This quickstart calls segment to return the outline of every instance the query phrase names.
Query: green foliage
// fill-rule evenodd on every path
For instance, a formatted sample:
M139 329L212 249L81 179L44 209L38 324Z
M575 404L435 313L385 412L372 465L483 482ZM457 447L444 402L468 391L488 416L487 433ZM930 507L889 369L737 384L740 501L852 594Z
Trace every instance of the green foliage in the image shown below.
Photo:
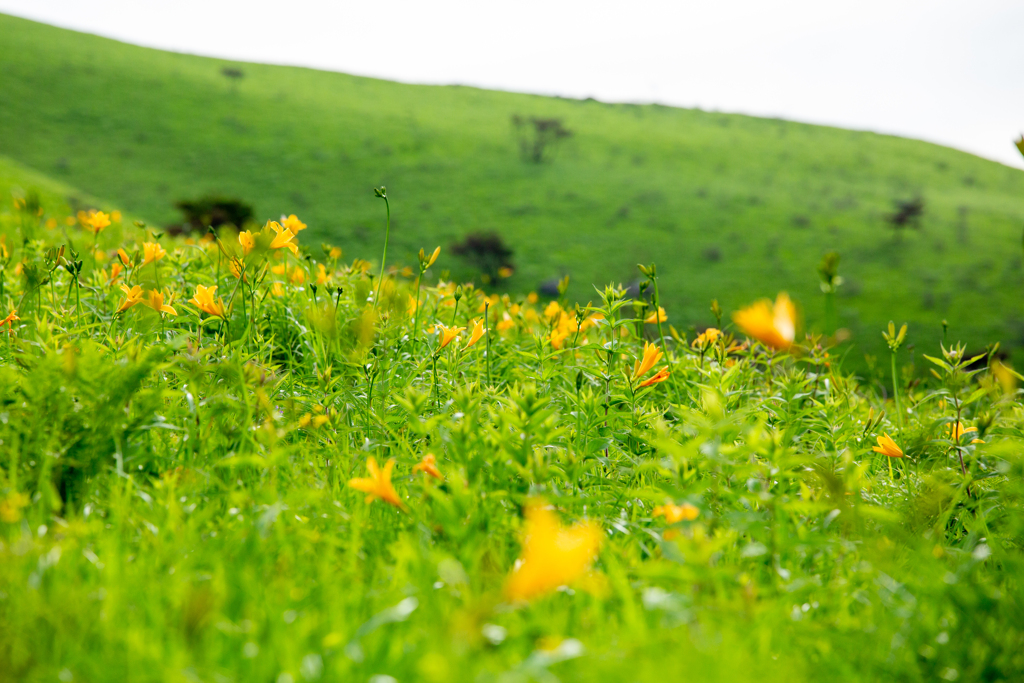
M573 310L566 297L541 304L445 282L430 286L397 270L374 278L363 261L342 264L328 244L312 252L273 248L271 227L254 236L251 250L227 230L218 241L165 243L167 255L142 266L135 254L156 253L152 231L125 229L127 266L114 282L102 254L81 256L77 268L50 267L91 234L49 231L24 244L12 209L0 213L0 233L13 248L9 263L45 273L46 285L11 279L0 297L0 314L17 306L18 318L0 335L0 677L12 680L299 680L582 681L1015 680L1024 668L1024 547L1024 413L1015 372L994 361L996 347L974 357L956 343L927 358L938 369L932 382L901 382L902 427L881 384L850 377L820 335L806 337L788 355L743 342L729 326L695 346L648 323L621 287L608 285L597 306ZM528 602L513 602L505 586L526 541L522 509L541 498L563 519L598 524L603 541L591 574ZM368 474L369 460L391 462L400 510L347 484ZM899 442L905 457L887 458L870 447L885 432ZM648 341L666 352L644 373L634 368ZM121 283L143 287L144 298L128 308ZM640 268L656 293L666 266ZM159 314L148 297L155 289L176 310ZM439 325L467 328L442 348ZM468 340L486 310L485 339ZM434 256L423 249L418 274L428 273ZM420 470L431 454L442 478ZM898 346L915 332L885 332ZM665 381L642 386L660 370L671 371ZM54 209L44 191L42 226ZM197 286L219 288L204 304Z
M1024 172L928 143L875 134L697 110L536 97L459 87L412 86L313 70L227 62L140 48L9 17L0 17L0 140L2 153L164 226L180 220L173 201L215 192L252 202L260 218L296 212L309 224L312 241L329 240L356 254L377 254L383 225L368 187L385 183L399 199L390 257L397 263L413 263L419 247L450 246L472 231L497 231L516 252L516 275L504 282L509 291L525 292L566 273L572 274L569 298L584 304L608 281L631 283L635 264L658 260L662 293L670 324L682 332L710 324L706 306L715 297L726 310L783 289L802 302L808 330L848 329L858 346L845 362L864 371L863 355L887 353L877 331L890 319L906 320L924 342L941 340L940 319L954 321L950 333L976 350L996 340L1018 355L1024 284L1020 242L1024 213ZM551 163L524 164L509 119L515 113L561 122L573 131ZM829 251L841 253L844 284L834 296L834 320L827 320L814 268ZM895 201L920 196L927 204L918 230L903 230L898 242L886 225ZM447 267L462 280L476 275L451 260ZM224 68L244 70L245 77L228 83Z

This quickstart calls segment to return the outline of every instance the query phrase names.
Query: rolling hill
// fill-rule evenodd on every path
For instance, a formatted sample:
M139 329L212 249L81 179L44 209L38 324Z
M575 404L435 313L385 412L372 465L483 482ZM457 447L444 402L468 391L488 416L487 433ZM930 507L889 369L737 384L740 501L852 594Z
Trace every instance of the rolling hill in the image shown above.
M418 248L445 247L444 264L457 275L470 276L447 249L472 231L497 231L515 251L516 273L501 286L524 292L553 277L571 275L569 295L583 302L596 298L591 285L636 280L636 263L656 261L670 321L681 329L713 323L707 305L716 297L726 309L786 289L801 303L807 328L821 328L823 307L816 268L824 252L840 252L839 319L860 344L852 362L884 349L879 331L890 319L910 322L910 341L932 342L941 336L940 320L950 321L950 336L976 346L1000 338L1006 348L1024 345L1022 230L1024 226L1024 172L957 151L905 138L700 110L530 96L455 86L417 86L300 68L245 64L153 50L0 15L0 154L160 224L180 222L174 201L215 192L251 201L260 220L294 212L310 225L308 245L323 239L344 247L348 256L375 257L383 240L383 208L370 189L384 183L392 200L392 260L409 262ZM559 119L572 133L543 164L522 160L512 116ZM896 201L924 199L921 227L896 235L886 221ZM226 78L224 68L240 70L242 78Z

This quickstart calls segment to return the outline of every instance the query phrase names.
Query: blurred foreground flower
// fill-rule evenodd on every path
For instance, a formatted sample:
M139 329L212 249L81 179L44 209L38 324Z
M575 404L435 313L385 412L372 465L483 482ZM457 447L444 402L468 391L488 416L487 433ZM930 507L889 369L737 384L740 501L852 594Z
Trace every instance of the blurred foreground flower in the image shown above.
M12 524L16 523L21 520L22 515L21 512L23 508L27 507L30 501L28 495L18 492L13 492L0 502L0 520Z
M786 292L779 294L773 307L768 299L759 301L733 314L733 319L745 333L768 346L778 350L789 349L795 338L796 310Z
M695 519L699 516L699 509L695 506L689 503L684 503L681 505L676 505L672 503L667 503L664 505L656 506L653 511L653 517L663 516L668 524L674 524L680 521L691 521Z
M586 574L596 558L601 542L601 530L595 522L588 522L574 525L570 528L561 527L555 513L544 501L535 500L528 503L525 513L526 527L523 551L520 559L506 582L505 593L507 598L514 601L528 600L553 591L564 585L575 582Z
M281 222L282 226L291 232L295 235L298 235L299 231L306 229L307 225L297 218L296 214L292 214L286 217L282 215Z
M382 500L400 509L405 509L396 491L391 483L391 475L396 461L392 458L387 461L383 469L379 468L375 459L371 456L367 461L367 469L370 476L366 478L354 478L349 480L348 485L357 490L367 493L366 502L369 503L376 499Z
M17 316L17 309L12 309L8 315L0 322L0 328L7 323L9 335L13 333L13 321L20 321L20 317Z

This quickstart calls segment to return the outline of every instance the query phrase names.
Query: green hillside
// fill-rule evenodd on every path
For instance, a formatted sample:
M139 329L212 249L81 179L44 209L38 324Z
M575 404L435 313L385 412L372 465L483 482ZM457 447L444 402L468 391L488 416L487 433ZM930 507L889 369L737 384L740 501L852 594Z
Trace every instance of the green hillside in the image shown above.
M717 296L726 309L785 288L800 302L809 328L820 327L823 309L816 267L823 253L835 249L842 254L839 316L865 351L880 352L880 328L891 318L910 322L912 343L939 339L941 318L950 320L950 335L976 345L999 338L1006 347L1020 343L1024 328L1021 230L1024 225L1024 172L940 146L888 136L743 116L657 106L618 105L452 87L415 86L306 69L233 63L136 47L0 15L0 153L160 223L179 222L173 201L215 191L252 201L261 219L296 212L311 228L306 244L329 238L353 256L371 257L382 243L383 209L369 188L384 183L393 201L392 245L395 261L408 263L414 250L453 243L474 230L495 230L515 248L517 272L504 286L523 291L555 276L572 275L571 296L584 301L594 297L590 284L637 279L635 263L656 261L670 321L680 328L711 323L708 301ZM549 164L523 162L510 119L514 115L560 118L573 133ZM921 229L895 239L885 220L895 202L919 195L926 201ZM236 84L221 74L226 65L245 72Z

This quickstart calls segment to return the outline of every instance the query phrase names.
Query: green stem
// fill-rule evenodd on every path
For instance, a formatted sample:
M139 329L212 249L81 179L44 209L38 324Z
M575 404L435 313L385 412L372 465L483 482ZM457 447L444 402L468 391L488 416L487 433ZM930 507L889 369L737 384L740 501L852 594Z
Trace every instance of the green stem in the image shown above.
M485 302L485 313L484 320L486 349L485 347L486 359L487 385L490 386L491 382L491 355L490 346L489 323L489 302Z
M382 198L385 200L387 218L385 239L378 284L373 303L373 309L375 310L378 302L382 283L385 276L385 269L386 257L389 239L390 225L390 210L389 201L385 193Z
M895 351L891 355L891 367L893 383L893 393L895 406L897 414L897 423L902 433L903 426L903 415L900 402L897 373L896 358Z

